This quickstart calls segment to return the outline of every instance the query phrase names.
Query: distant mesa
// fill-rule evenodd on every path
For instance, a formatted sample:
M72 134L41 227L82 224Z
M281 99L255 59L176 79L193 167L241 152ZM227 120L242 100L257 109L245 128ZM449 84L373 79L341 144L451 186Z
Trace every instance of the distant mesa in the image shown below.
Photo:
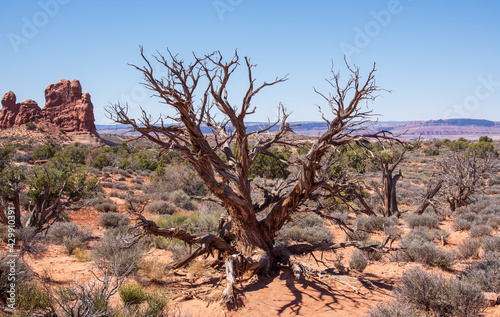
M59 83L49 85L45 90L45 106L42 110L34 100L28 100L20 103L16 103L16 95L11 91L7 92L3 97L1 101L2 105L0 112L0 129L4 129L15 126L19 126L37 120L48 122L67 132L85 132L96 133L95 119L90 94L88 93L82 93L81 83L77 80L70 81L63 78Z

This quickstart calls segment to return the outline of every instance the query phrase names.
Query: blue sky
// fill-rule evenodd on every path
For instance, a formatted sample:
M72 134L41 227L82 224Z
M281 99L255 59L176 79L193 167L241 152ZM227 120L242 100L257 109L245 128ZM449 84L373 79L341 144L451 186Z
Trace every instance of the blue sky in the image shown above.
M385 93L370 106L382 121L397 120L424 120L460 117L479 118L500 121L500 20L498 16L500 5L499 1L427 1L423 0L357 1L268 1L254 0L128 1L60 0L22 1L3 1L0 5L0 94L11 90L16 93L18 102L31 98L44 106L44 88L64 78L80 80L84 92L91 93L97 125L109 123L102 108L109 103L128 102L133 116L139 116L139 105L153 114L172 114L171 110L160 104L139 84L143 77L127 63L142 64L139 55L139 45L143 45L146 53L164 52L168 49L189 61L192 52L202 55L219 49L228 59L237 48L240 56L249 56L258 67L253 72L259 82L288 74L288 81L263 91L254 102L259 111L248 120L261 121L275 118L278 103L282 102L291 113L290 121L321 121L315 104L326 106L312 88L328 93L325 78L329 77L332 63L335 70L346 74L343 64L344 54L365 73L377 62L376 84L392 92ZM230 102L237 104L246 79L244 69L236 73L229 95Z

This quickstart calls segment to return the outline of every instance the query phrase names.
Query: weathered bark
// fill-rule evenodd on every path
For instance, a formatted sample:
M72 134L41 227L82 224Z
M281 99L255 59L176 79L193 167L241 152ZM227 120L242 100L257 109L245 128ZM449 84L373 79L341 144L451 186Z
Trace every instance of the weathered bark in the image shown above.
M394 170L402 160L404 156L405 151L403 151L394 158L392 164L385 159L380 156L378 157L378 161L379 167L382 172L381 179L382 187L382 191L376 189L377 192L382 201L383 211L383 215L388 217L394 215L399 217L399 211L397 203L397 198L396 185L400 178L403 177L400 169L397 175L393 175Z
M432 183L430 180L427 186L426 194L425 194L421 204L414 213L418 214L423 214L426 209L431 203L431 201L434 197L440 190L445 180L441 179L440 178L434 188L432 188Z

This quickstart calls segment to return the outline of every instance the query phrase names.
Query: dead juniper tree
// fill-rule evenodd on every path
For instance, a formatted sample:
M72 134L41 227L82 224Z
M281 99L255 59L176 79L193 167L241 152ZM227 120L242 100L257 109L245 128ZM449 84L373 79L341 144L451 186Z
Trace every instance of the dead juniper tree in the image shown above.
M373 188L380 201L380 211L383 216L389 217L394 215L399 217L399 211L397 203L396 185L399 179L403 177L401 169L394 175L394 171L403 159L406 152L404 148L400 151L393 147L389 149L384 149L373 154L373 162L377 165L381 172L381 183L371 182L370 187Z
M479 192L485 180L495 168L497 161L494 155L490 154L481 156L475 151L462 151L458 152L453 152L445 158L439 162L439 173L443 183L441 191L452 212L458 208L467 205L472 202L473 196Z
M179 239L190 245L199 245L188 257L171 264L172 269L181 267L201 255L218 251L219 259L224 259L228 283L221 297L229 303L233 298L233 287L237 277L246 272L266 273L277 261L291 265L298 279L301 275L321 277L322 275L296 259L294 254L323 250L333 250L350 246L367 249L374 248L385 248L385 245L365 247L356 242L338 244L330 243L321 243L317 245L298 245L287 247L275 247L274 242L280 230L293 213L300 212L307 201L319 192L325 193L334 198L340 196L344 188L343 184L325 182L319 173L325 154L342 146L369 139L393 139L384 131L368 134L364 128L369 121L372 111L362 109L365 103L374 100L381 89L375 85L374 75L375 67L368 73L367 79L362 80L357 67L351 67L346 63L350 76L343 86L339 74L332 71L334 78L328 81L333 89L333 94L320 94L328 104L330 115L320 113L329 127L314 143L299 165L300 171L292 181L280 182L274 191L256 187L249 176L249 170L259 154L275 157L270 150L272 146L282 144L294 145L286 139L287 129L286 120L288 116L283 106L279 106L280 117L278 121L254 132L247 131L244 120L256 111L252 104L252 98L263 89L285 81L286 77L257 85L253 73L254 66L246 56L242 61L236 52L230 61L224 60L219 51L200 57L195 55L189 64L170 52L152 57L166 69L166 76L158 78L151 62L140 49L146 66L135 66L145 77L144 85L160 98L161 102L175 109L176 117L167 117L177 123L172 125L164 124L162 117L154 122L144 110L141 120L128 117L126 106L118 104L109 106L107 110L111 119L118 123L129 125L143 137L161 146L163 154L173 150L181 152L200 176L211 193L221 202L228 214L228 221L221 228L219 235L194 235L177 228L161 228L139 213L135 213L145 233ZM248 78L248 86L239 106L230 103L226 89L230 79L241 62L245 65ZM264 190L264 201L254 202L251 195L252 190ZM201 131L206 124L214 132L210 137ZM256 215L268 209L269 214L259 221ZM251 136L260 137L253 147L248 143ZM280 127L276 133L266 133L273 127ZM215 121L215 112L220 120Z

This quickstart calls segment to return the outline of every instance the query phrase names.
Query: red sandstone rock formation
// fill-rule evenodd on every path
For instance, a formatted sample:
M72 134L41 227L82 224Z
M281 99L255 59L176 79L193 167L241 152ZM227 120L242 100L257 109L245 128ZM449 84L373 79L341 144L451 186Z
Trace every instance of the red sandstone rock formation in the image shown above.
M49 85L45 90L46 105L42 110L35 101L31 100L16 104L16 97L14 93L10 91L3 96L2 101L2 108L0 111L0 128L4 129L13 126L21 125L36 119L42 119L58 126L62 129L68 132L84 131L95 132L96 128L94 122L93 106L88 93L82 94L82 90L79 80L70 81L63 79L59 83Z

